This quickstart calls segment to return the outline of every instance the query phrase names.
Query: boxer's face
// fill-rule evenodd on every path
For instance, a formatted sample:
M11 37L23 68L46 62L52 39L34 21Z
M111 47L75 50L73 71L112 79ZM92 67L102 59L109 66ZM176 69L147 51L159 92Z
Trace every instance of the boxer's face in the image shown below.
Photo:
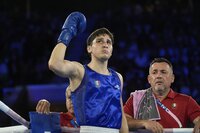
M107 60L111 57L113 49L113 46L111 38L106 34L102 34L104 35L97 36L92 42L92 44L88 46L87 51L88 49L88 53L90 53L92 58L97 58L101 60Z

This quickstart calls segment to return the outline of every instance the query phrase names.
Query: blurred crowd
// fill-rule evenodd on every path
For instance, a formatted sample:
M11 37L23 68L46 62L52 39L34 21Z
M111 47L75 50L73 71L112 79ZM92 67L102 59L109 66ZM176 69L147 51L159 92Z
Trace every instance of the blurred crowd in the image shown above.
M73 8L69 3L65 3L66 11L63 5L59 8L51 8L43 7L46 9L33 8L30 0L25 1L24 7L11 5L9 0L1 1L0 16L0 89L11 86L33 84L43 84L65 82L65 79L57 78L48 68L48 60L51 52L55 44L63 23L67 15L73 11L78 10L84 13L87 18L87 30L79 36L71 41L75 44L70 45L69 54L67 58L87 63L88 57L85 49L86 39L89 33L93 30L100 27L106 27L112 31L115 37L114 52L109 65L121 73L124 78L124 99L126 99L132 91L149 87L147 80L148 68L151 60L156 57L165 57L171 61L174 67L174 71L176 78L173 89L190 95L200 103L199 91L200 89L200 40L199 36L200 32L200 18L198 15L200 12L197 0L175 0L171 1L153 0L128 0L123 2L111 0L106 4L97 5L100 1L95 4L96 8L94 8L93 3L85 2L82 9L80 3L78 8Z

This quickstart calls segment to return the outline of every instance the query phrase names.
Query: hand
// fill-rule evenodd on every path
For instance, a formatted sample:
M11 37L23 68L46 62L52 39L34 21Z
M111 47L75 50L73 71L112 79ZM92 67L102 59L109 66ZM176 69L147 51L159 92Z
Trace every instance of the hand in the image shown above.
M146 120L144 124L145 129L149 130L153 133L163 133L164 132L163 128L161 124L155 121L147 120Z
M36 107L36 111L39 113L44 113L48 114L50 111L50 104L47 100L43 99L39 101Z
M69 45L69 43L73 37L74 37L79 33L83 32L85 30L86 26L86 19L84 15L82 13L78 12L72 12L66 19L63 25L62 30L58 39L58 43L62 42L63 43L67 46Z
M200 120L197 122L196 121L193 131L193 133L200 133Z

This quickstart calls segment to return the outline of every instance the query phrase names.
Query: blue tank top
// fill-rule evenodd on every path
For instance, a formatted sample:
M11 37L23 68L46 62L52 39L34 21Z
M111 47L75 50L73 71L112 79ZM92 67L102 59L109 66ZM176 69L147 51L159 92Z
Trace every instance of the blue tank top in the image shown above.
M109 68L110 75L106 75L100 74L96 72L91 69L86 65L84 65L85 71L85 73L82 81L79 87L73 92L71 94L72 101L74 106L74 110L76 118L77 121L80 126L94 126L112 128L120 129L121 127L122 119L122 115L120 102L121 90L121 83L119 78L117 74L114 70L110 69Z

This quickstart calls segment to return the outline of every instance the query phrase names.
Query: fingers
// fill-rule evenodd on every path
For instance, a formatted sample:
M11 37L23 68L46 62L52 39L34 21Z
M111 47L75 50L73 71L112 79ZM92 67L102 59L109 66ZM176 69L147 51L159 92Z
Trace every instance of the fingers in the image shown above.
M153 133L163 133L163 128L160 126L156 124L153 128L153 130L152 128Z
M36 111L39 113L43 113L48 114L50 111L50 104L47 100L43 99L39 101L36 107Z
M162 125L155 121L148 121L145 127L146 129L151 131L153 133L163 133L164 131Z
M200 133L200 117L197 117L194 121L195 126L194 124L194 126L193 133Z
M194 127L193 133L200 133L200 131L199 127Z

